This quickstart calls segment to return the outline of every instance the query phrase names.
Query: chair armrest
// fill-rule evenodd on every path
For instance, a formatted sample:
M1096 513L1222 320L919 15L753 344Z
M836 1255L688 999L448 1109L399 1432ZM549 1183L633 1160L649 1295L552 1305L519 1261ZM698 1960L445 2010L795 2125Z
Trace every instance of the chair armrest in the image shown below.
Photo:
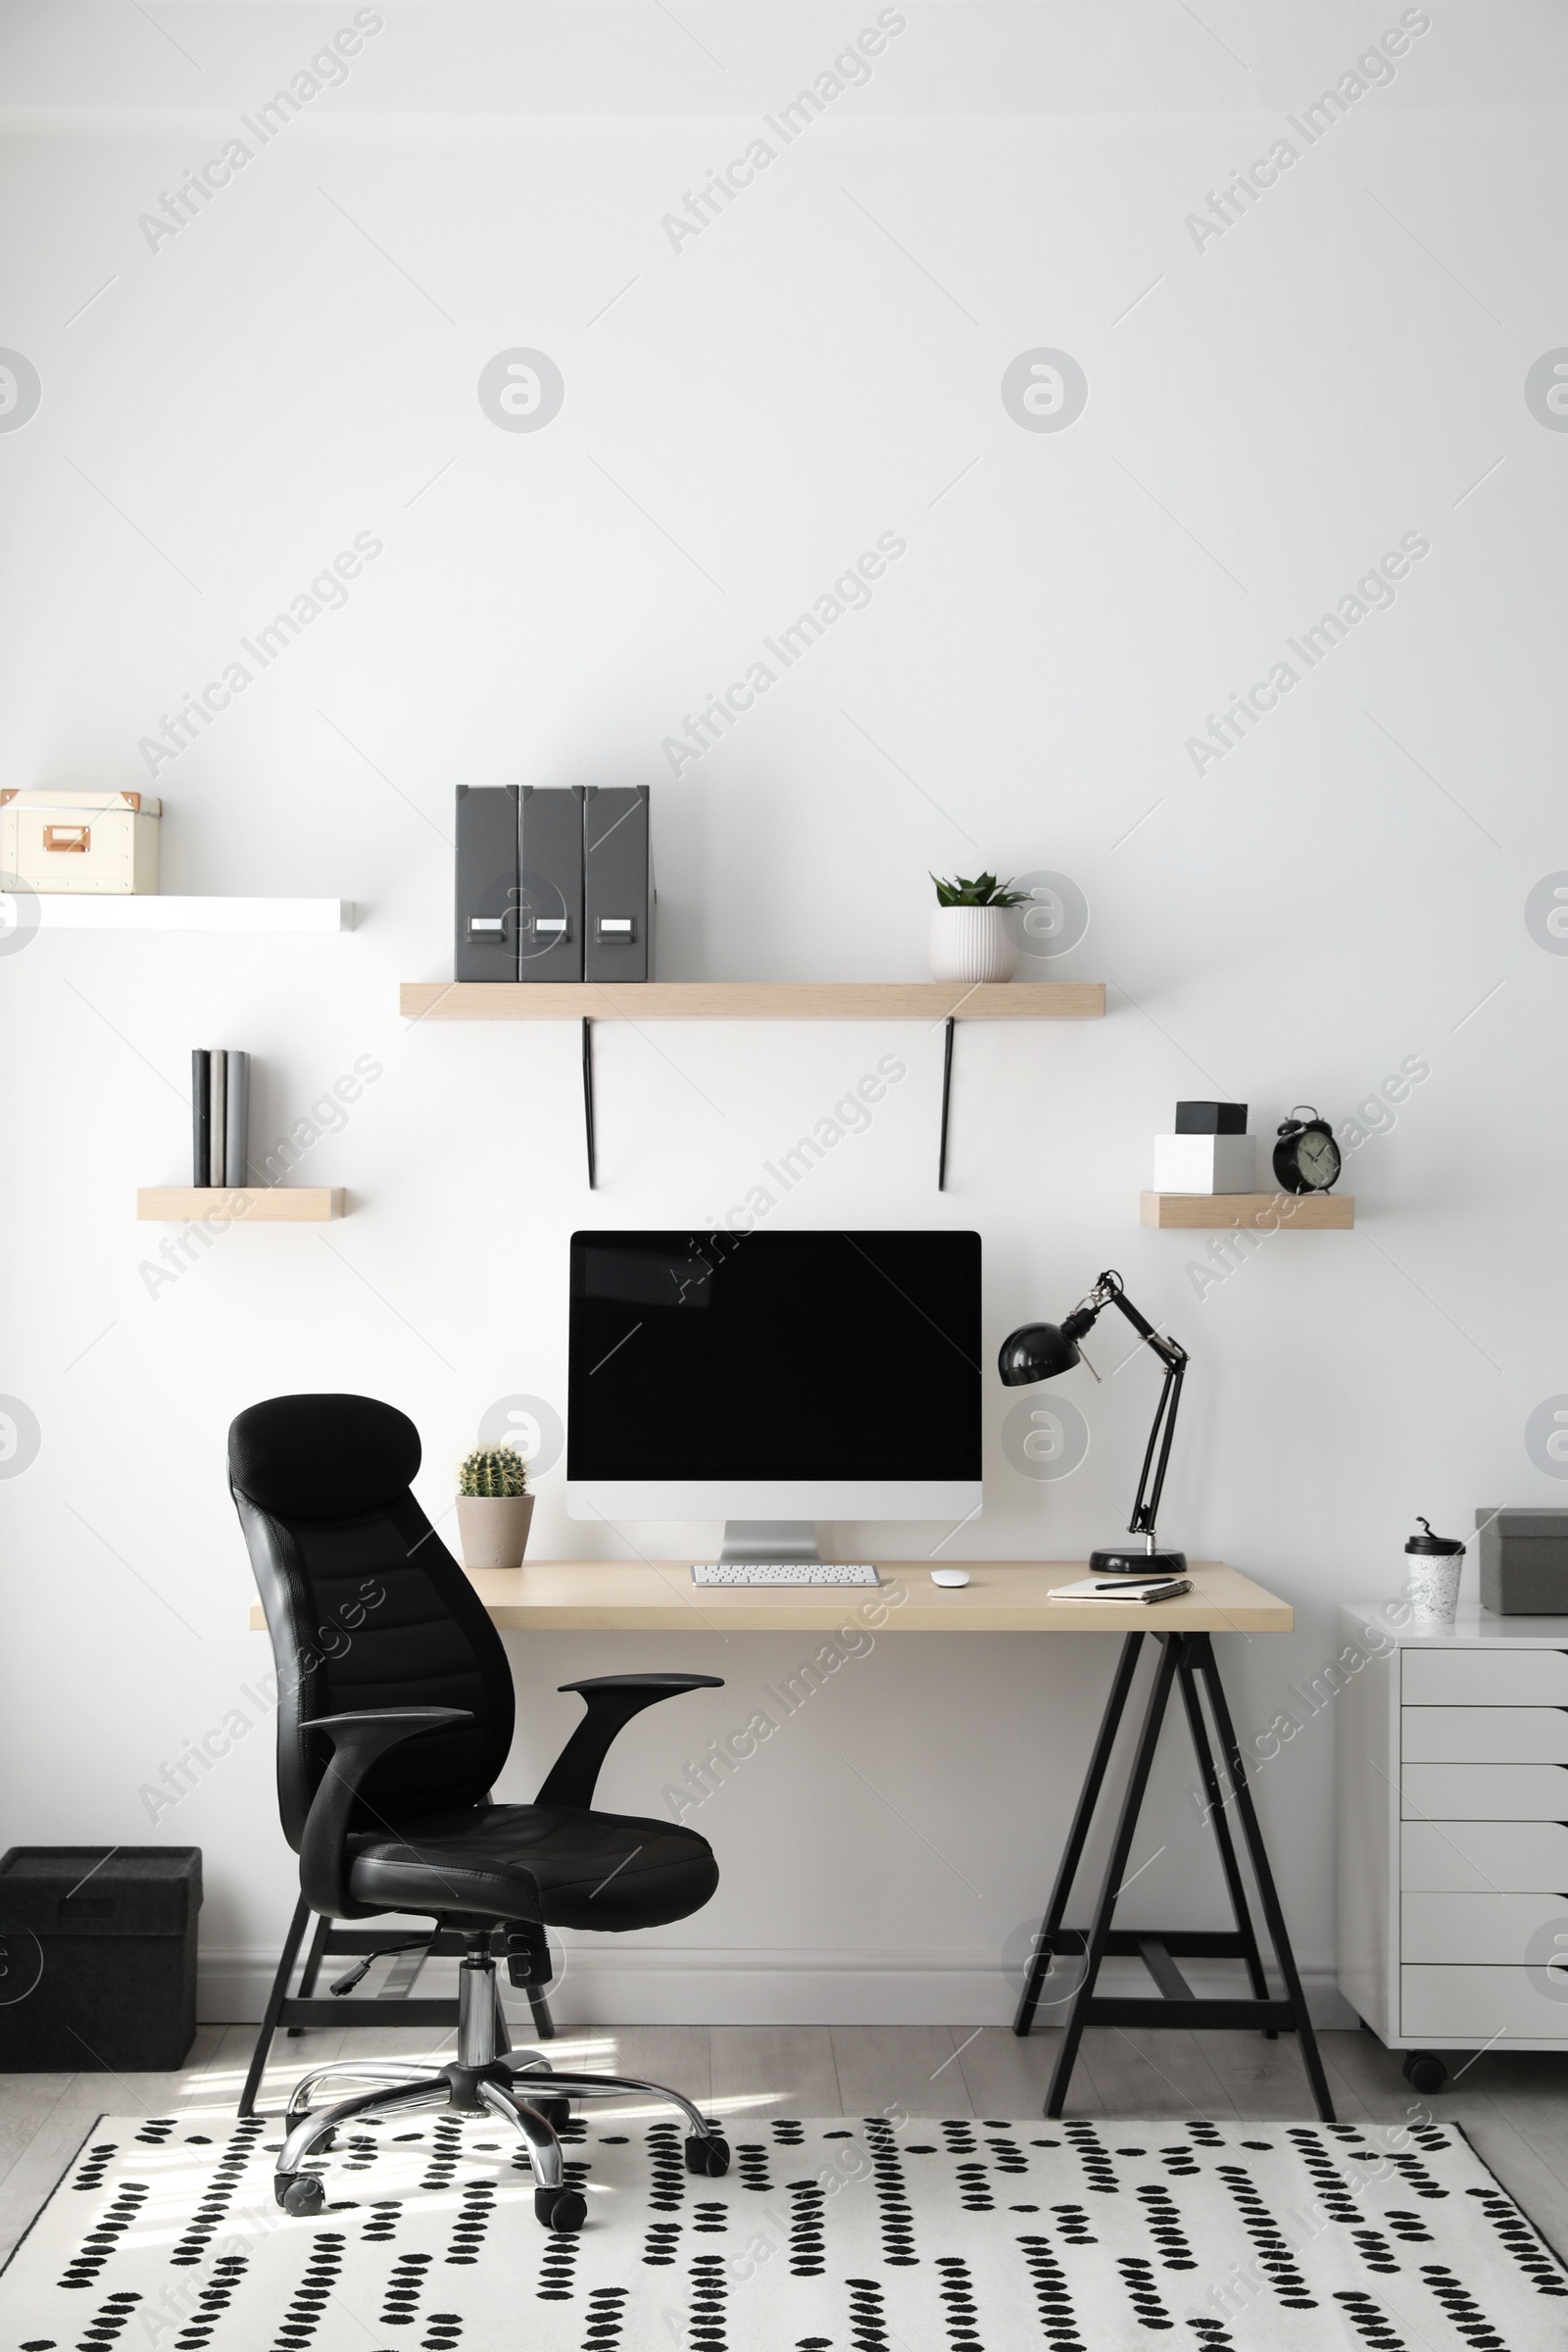
M358 1794L372 1765L391 1747L419 1733L474 1721L469 1711L443 1707L366 1710L318 1719L301 1725L301 1731L325 1733L333 1739L333 1753L312 1802L299 1848L301 1890L312 1911L324 1918L361 1917L364 1907L353 1903L348 1893L346 1840Z
M723 1688L722 1678L694 1674L649 1672L589 1678L558 1687L564 1690L575 1690L584 1697L586 1711L538 1791L536 1803L590 1808L599 1772L612 1743L623 1727L640 1711L663 1699L699 1688Z

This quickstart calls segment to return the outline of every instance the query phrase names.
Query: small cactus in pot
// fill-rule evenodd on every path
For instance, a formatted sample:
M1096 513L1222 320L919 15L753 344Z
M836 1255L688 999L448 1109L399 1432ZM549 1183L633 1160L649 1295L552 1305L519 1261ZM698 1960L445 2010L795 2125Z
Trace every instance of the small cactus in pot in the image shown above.
M525 1460L511 1446L478 1446L465 1457L460 1467L457 1509L464 1563L467 1570L516 1568L522 1563L535 1499L528 1490Z

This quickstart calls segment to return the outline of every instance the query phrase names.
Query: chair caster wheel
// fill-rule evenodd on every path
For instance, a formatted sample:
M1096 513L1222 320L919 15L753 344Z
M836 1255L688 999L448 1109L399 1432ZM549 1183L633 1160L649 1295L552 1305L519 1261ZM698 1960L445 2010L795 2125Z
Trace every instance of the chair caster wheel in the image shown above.
M1443 2089L1447 2078L1446 2063L1431 2052L1412 2052L1406 2057L1402 2069L1403 2079L1421 2093L1435 2093Z
M688 2172L695 2175L715 2178L726 2175L730 2167L731 2153L727 2142L721 2137L692 2135L685 2140L685 2164Z
M570 2100L564 2098L552 2098L529 2102L553 2132L559 2133L570 2119Z
M312 2173L288 2176L274 2176L274 2194L277 2205L291 2215L299 2217L312 2215L320 2211L325 2203L324 2185L319 2178Z
M586 2219L586 2200L579 2192L564 2188L535 2187L534 2206L537 2222L558 2233L568 2233L580 2230Z

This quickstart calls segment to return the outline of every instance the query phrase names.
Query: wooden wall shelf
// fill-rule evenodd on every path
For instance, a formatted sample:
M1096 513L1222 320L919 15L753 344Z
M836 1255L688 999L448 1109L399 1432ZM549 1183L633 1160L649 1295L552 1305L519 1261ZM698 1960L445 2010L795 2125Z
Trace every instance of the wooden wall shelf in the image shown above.
M1274 1231L1348 1230L1354 1228L1354 1197L1332 1194L1235 1194L1201 1195L1162 1194L1147 1191L1141 1195L1141 1221L1144 1226L1163 1230L1196 1231L1255 1228L1260 1234Z
M1084 982L1009 983L965 987L936 983L836 983L654 982L642 983L402 983L399 1007L405 1016L436 1019L553 1020L579 1018L808 1020L1023 1020L1099 1018L1104 1013L1104 984Z
M41 931L239 932L254 933L336 933L354 928L354 903L333 899L281 899L212 896L112 895L93 896L40 892L35 896Z
M137 1190L137 1221L193 1222L216 1216L238 1223L271 1221L296 1223L329 1221L344 1215L344 1191L340 1188L233 1188L156 1187Z
M402 983L399 1008L409 1019L556 1021L572 1018L581 1022L587 1177L589 1189L597 1189L591 1033L594 1020L909 1020L946 1028L945 1041L937 1189L945 1189L954 1037L957 1021L1093 1019L1104 1014L1104 984L1088 982L1005 983L963 986L938 983L773 983L709 982L625 984L522 982L464 983Z

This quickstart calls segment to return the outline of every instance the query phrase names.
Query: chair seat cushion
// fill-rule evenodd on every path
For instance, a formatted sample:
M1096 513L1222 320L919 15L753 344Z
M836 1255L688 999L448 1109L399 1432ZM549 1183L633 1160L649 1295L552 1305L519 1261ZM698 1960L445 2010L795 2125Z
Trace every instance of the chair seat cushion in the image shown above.
M688 1917L710 1900L719 1876L710 1847L696 1832L674 1823L550 1805L500 1805L433 1815L390 1835L361 1834L351 1839L350 1889L355 1899L380 1910L428 1915L459 1913L501 1921L534 1916L533 1886L538 1887L538 1909L546 1924L612 1933L656 1926Z

